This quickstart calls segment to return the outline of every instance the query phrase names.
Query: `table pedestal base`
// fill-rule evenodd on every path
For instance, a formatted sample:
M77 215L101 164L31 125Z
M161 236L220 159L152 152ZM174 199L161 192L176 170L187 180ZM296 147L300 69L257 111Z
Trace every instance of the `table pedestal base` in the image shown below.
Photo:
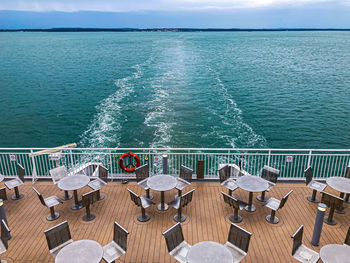
M24 197L24 194L18 194L18 197L15 193L14 195L12 195L11 199L14 200L18 200Z
M329 225L336 225L337 223L337 222L333 217L332 219L329 223L328 218L328 216L325 216L324 218L324 222Z
M90 214L90 217L87 217L87 215L85 215L82 217L83 221L90 221L94 219L95 219L95 215L94 214Z
M232 223L240 223L242 220L242 218L239 214L236 219L234 216L235 215L231 215L229 218Z
M315 203L319 203L320 201L320 199L316 197L314 198L316 199L312 199L312 196L308 196L307 199L309 201Z
M342 207L342 210L339 210L335 209L334 211L339 214L345 214L346 213L345 208L346 207Z
M150 217L147 213L143 216L142 214L138 215L137 219L139 220L137 221L144 222L145 222L149 220L150 218Z
M67 192L69 191L63 191L65 192L62 196L62 200L70 200L72 197L72 195Z
M263 202L265 202L269 199L264 195L258 195L256 198L257 200Z
M275 216L273 220L271 220L271 215L267 215L269 216L266 216L266 219L269 223L276 224L279 222L279 219Z
M255 212L256 211L256 207L252 204L250 208L248 204L244 209L248 212Z
M60 215L58 214L60 213L56 212L54 213L54 217L52 217L51 213L45 218L49 221L52 221L58 219Z
M164 211L168 210L168 205L164 203L164 204L161 203L157 205L157 209L160 211Z
M180 220L178 215L175 215L174 217L174 221L177 222L184 222L186 220L186 216L182 215L181 216Z
M82 205L82 201L78 201L77 205L75 202L72 206L72 210L80 210L83 206Z

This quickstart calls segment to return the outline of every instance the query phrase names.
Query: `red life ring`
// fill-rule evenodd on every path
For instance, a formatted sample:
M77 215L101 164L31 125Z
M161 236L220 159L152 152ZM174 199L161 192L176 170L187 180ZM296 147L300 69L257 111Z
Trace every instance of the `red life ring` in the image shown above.
M131 173L135 171L136 167L139 167L141 164L140 159L137 154L130 152L129 152L122 154L122 155L119 159L119 165L122 170L126 172ZM124 162L124 158L125 158L128 157L129 161L127 165L125 167ZM136 165L134 164L133 159L137 160L136 161ZM132 166L131 167L131 168L128 167Z

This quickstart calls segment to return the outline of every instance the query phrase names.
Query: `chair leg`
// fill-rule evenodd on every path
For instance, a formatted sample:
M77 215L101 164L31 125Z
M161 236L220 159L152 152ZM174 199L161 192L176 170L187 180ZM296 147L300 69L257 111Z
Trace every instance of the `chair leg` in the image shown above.
M345 214L346 210L345 212L345 206L343 205L341 210L339 210L335 209L335 213L341 214ZM344 199L344 197L345 193L340 193L340 196L339 197L343 199ZM345 203L345 200L344 201Z
M64 195L62 195L62 199L65 200L70 200L72 197L72 195L67 192L69 191L64 191Z
M19 193L18 187L16 187L18 186L14 187L15 194L10 198L13 200L18 200L24 197L24 195Z
M50 214L45 218L49 221L52 221L58 219L60 215L59 214L59 213L54 211L54 207L50 207Z
M150 194L150 189L147 189L146 192L146 198L150 199L151 201L153 199L153 195Z
M90 204L86 205L86 215L85 215L81 218L85 221L93 221L91 220L95 219L95 215L93 214L91 214L90 209Z
M271 210L271 215L268 215L266 218L267 221L272 224L276 224L280 221L279 220L275 215L276 211L275 210Z
M337 223L337 221L333 218L334 212L334 206L330 208L330 211L328 217L326 217L328 216L324 217L324 222L330 225L336 225Z
M267 192L263 191L260 196L259 194L256 199L259 201L264 202L268 201L267 200L265 193Z
M146 213L145 208L141 207L141 214L137 217L138 221L143 222L145 222L149 220L150 218L150 216Z
M239 215L238 214L238 210L239 210L238 208L234 208L234 214L229 217L230 221L234 223L238 223L242 221L242 217Z
M315 203L319 203L320 201L316 196L317 190L313 190L312 196L308 196L307 199L309 201Z
M178 214L174 216L174 221L177 222L184 222L186 220L186 216L182 215L182 209L183 208L179 207L178 212Z

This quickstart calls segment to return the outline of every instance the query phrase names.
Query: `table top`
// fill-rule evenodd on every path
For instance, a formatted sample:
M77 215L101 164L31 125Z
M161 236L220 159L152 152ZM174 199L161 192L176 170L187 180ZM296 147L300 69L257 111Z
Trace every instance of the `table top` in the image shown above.
M320 256L323 262L326 263L338 263L349 262L350 256L350 246L337 244L329 244L324 246L323 246L320 251Z
M176 187L177 185L177 181L175 177L174 176L166 175L156 175L148 178L147 182L148 188L149 186L152 190L159 191L167 191L172 189Z
M75 241L61 249L57 255L55 259L55 263L98 263L102 260L103 254L103 249L101 245L97 242L92 240L78 240L80 241Z
M267 190L269 187L269 185L267 181L259 177L255 176L240 176L242 177L237 178L236 183L237 186L242 189L249 192L261 192Z
M342 177L329 177L331 178L327 178L326 181L327 185L328 185L332 188L338 191L343 193L350 194L350 179Z
M198 243L191 247L187 255L187 262L190 263L214 263L218 262L223 263L232 263L233 261L233 257L231 253L228 248L227 248L223 245L215 242L209 241L204 241Z
M90 178L88 176L81 174L75 174L77 175L73 175L65 177L60 180L57 185L61 190L70 191L79 189L85 186L90 182Z
M4 179L5 178L4 175L0 174L0 181L1 183Z

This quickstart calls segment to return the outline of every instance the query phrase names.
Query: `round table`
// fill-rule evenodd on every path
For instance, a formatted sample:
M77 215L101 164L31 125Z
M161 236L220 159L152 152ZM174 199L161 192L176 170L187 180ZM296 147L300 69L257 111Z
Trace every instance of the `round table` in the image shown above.
M320 257L324 263L340 263L349 262L350 254L350 246L337 244L330 244L323 246L320 251Z
M218 262L223 263L232 263L233 261L233 257L231 253L228 248L227 248L223 245L215 242L209 241L204 241L198 243L191 247L187 255L186 259L188 263L214 263Z
M153 190L156 191L160 191L161 193L161 203L157 205L158 210L162 211L166 211L168 209L168 205L166 204L165 203L164 196L164 192L172 189L176 187L177 185L177 181L175 177L168 175L156 175L148 178L147 183L148 187Z
M344 194L350 194L350 179L342 177L331 177L326 179L326 183L332 188L340 192L340 198L344 198ZM345 207L343 207L343 209L339 211L340 210L335 210L335 212L343 214L345 213Z
M244 190L249 192L249 200L248 204L245 208L245 210L249 212L253 212L256 211L256 207L252 204L253 196L253 192L261 192L266 191L269 187L269 185L267 181L259 177L255 176L240 176L236 181L236 185L240 188Z
M78 197L77 190L84 187L90 182L90 178L88 176L81 174L75 174L77 175L73 175L65 177L60 180L57 185L61 190L68 191L74 191L74 198L75 202L72 206L73 211L74 210L78 210L82 208L82 202L78 200Z
M55 263L68 263L72 262L77 263L98 263L102 260L103 254L103 249L101 245L97 242L92 240L78 240L80 241L75 241L66 246L60 250L55 259Z
M4 179L5 178L4 175L0 174L0 181L1 183Z

